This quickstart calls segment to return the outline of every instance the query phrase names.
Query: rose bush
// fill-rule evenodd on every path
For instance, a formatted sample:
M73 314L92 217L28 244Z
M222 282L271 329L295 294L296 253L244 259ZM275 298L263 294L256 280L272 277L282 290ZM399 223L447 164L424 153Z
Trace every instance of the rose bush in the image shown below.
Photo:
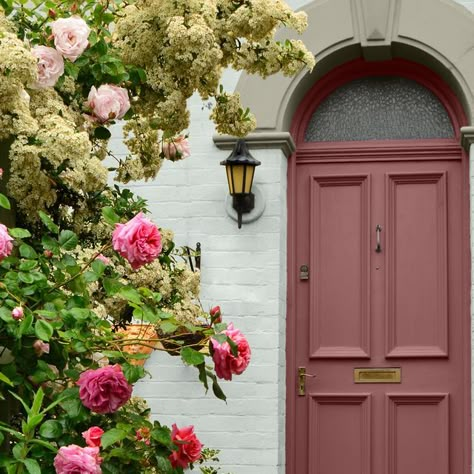
M5 220L0 225L0 467L6 473L156 473L179 474L197 464L204 474L216 474L216 468L202 465L206 460L217 461L216 452L203 447L192 426L170 428L151 418L146 402L132 396L133 385L147 374L138 362L149 356L129 349L139 344L181 356L182 362L196 368L199 381L219 398L226 400L217 378L229 379L243 372L250 362L250 346L240 331L222 321L220 306L205 313L199 301L199 273L186 265L190 250L176 248L171 231L160 228L148 219L146 202L126 189L108 185L110 177L120 182L155 178L164 158L174 161L191 155L185 131L190 120L186 101L197 91L205 101L213 101L211 116L220 132L243 136L256 125L253 116L241 106L238 96L224 91L219 82L223 69L229 66L265 77L279 71L291 75L314 65L314 58L299 40L275 41L274 32L280 25L302 31L306 25L306 14L292 12L283 2L271 0L233 2L150 0L103 2L94 1L0 0L0 140L8 144L8 156L0 156L2 188L0 203ZM109 150L110 126L123 118L124 142L130 154L120 159ZM137 323L153 330L159 338L127 337L126 328Z

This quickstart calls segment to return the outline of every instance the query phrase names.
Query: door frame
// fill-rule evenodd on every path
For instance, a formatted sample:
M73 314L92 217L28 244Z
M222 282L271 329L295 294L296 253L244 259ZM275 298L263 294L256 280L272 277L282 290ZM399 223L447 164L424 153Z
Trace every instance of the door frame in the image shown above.
M379 62L367 62L361 59L357 59L336 68L316 82L298 106L292 122L291 135L295 138L296 150L289 158L288 169L288 192L287 289L286 368L286 474L295 474L295 435L297 428L297 421L295 415L297 395L296 332L295 302L298 266L304 262L297 262L295 254L296 230L296 202L295 198L297 167L298 163L339 163L365 160L372 161L376 155L377 160L398 160L419 158L427 160L440 159L452 156L462 157L462 190L463 202L462 217L463 221L462 242L463 263L462 302L463 321L466 329L463 333L464 413L466 414L463 430L463 446L464 474L470 473L472 449L471 416L471 290L469 161L468 156L461 146L461 127L467 123L464 112L457 98L448 86L431 70L418 64L402 59ZM455 135L453 139L407 140L382 140L366 142L304 142L304 133L314 110L331 92L348 82L365 76L398 76L414 80L433 92L445 107L452 122Z

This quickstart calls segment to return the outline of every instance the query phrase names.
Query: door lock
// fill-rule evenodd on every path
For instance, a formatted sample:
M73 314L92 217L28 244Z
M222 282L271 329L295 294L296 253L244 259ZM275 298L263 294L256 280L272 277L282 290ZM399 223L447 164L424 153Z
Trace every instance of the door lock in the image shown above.
M298 396L303 396L305 395L306 383L306 379L307 377L311 377L315 378L318 376L311 374L307 374L306 372L306 368L304 367L299 367L298 370Z

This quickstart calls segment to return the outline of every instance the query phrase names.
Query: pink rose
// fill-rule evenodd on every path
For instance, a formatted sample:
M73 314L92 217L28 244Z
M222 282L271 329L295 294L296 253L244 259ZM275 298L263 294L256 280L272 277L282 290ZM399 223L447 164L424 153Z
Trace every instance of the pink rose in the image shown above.
M101 85L97 90L93 85L88 96L87 106L91 108L92 112L99 122L103 123L113 119L122 119L130 107L130 103L128 93L126 89L110 84Z
M99 447L81 447L73 444L71 445L61 447L54 459L54 466L57 474L75 474L79 473L84 474L101 474L102 472L99 464L103 461L99 456Z
M153 261L160 253L162 249L161 236L156 225L144 217L142 211L125 224L117 224L112 236L113 247L120 255L128 260L134 270L145 264Z
M0 261L4 258L9 256L12 251L13 247L12 241L15 240L8 234L8 230L7 228L4 224L0 224Z
M90 29L84 20L78 17L73 16L68 18L60 18L52 23L52 33L54 37L54 43L57 50L64 57L73 62L84 52L88 45L88 38L90 31Z
M0 168L0 180L2 178L3 174L3 168Z
M216 306L210 309L210 314L212 323L221 323L222 321L222 316L220 306Z
M101 428L97 426L92 426L94 427L90 427L87 431L83 432L82 431L82 436L85 440L87 445L90 447L100 447L101 445L101 438L104 433L104 432Z
M183 136L181 135L171 140L164 141L162 145L162 149L164 156L168 159L172 161L179 159L186 158L190 156L190 148L188 140Z
M33 88L40 88L53 87L59 78L64 72L64 63L63 58L59 52L56 49L44 46L35 46L32 50L32 55L38 59L37 67L38 73L38 79Z
M40 357L44 354L49 354L50 351L50 347L49 343L45 343L44 341L38 339L34 342L33 347L37 356Z
M102 254L98 254L100 255L97 255L96 260L98 260L102 262L106 265L110 265L111 264L111 260L107 257Z
M112 413L116 411L130 399L133 388L128 383L124 375L120 365L116 365L103 367L98 369L91 369L87 370L81 374L76 384L80 386L79 395L81 400L84 405L92 411L98 413Z
M232 374L239 375L244 372L250 362L251 352L248 342L242 333L233 327L233 323L230 323L224 332L237 346L238 356L233 356L231 348L227 341L221 344L216 340L212 338L213 359L215 366L216 375L220 378L227 380L232 380Z
M176 424L173 424L171 436L173 443L178 447L178 451L173 451L169 458L173 468L180 467L184 469L191 463L197 461L201 456L201 451L203 446L194 433L194 426L189 426L179 429Z
M13 319L18 320L22 319L24 315L24 311L22 307L20 306L16 307L12 310L12 315Z

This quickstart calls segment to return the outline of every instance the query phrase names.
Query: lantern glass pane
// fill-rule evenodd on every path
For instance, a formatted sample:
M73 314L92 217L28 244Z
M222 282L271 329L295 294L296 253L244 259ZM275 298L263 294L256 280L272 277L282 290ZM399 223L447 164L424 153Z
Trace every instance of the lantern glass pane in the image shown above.
M240 194L244 192L244 170L245 166L243 165L233 165L228 167L232 169L231 173L233 180L233 188L231 192L231 194Z
M229 189L229 192L232 196L234 193L234 186L232 176L232 166L228 165L226 165L226 171Z
M250 193L251 191L253 178L254 176L255 168L256 167L247 165L246 168L245 179L245 183L244 192L246 193Z

